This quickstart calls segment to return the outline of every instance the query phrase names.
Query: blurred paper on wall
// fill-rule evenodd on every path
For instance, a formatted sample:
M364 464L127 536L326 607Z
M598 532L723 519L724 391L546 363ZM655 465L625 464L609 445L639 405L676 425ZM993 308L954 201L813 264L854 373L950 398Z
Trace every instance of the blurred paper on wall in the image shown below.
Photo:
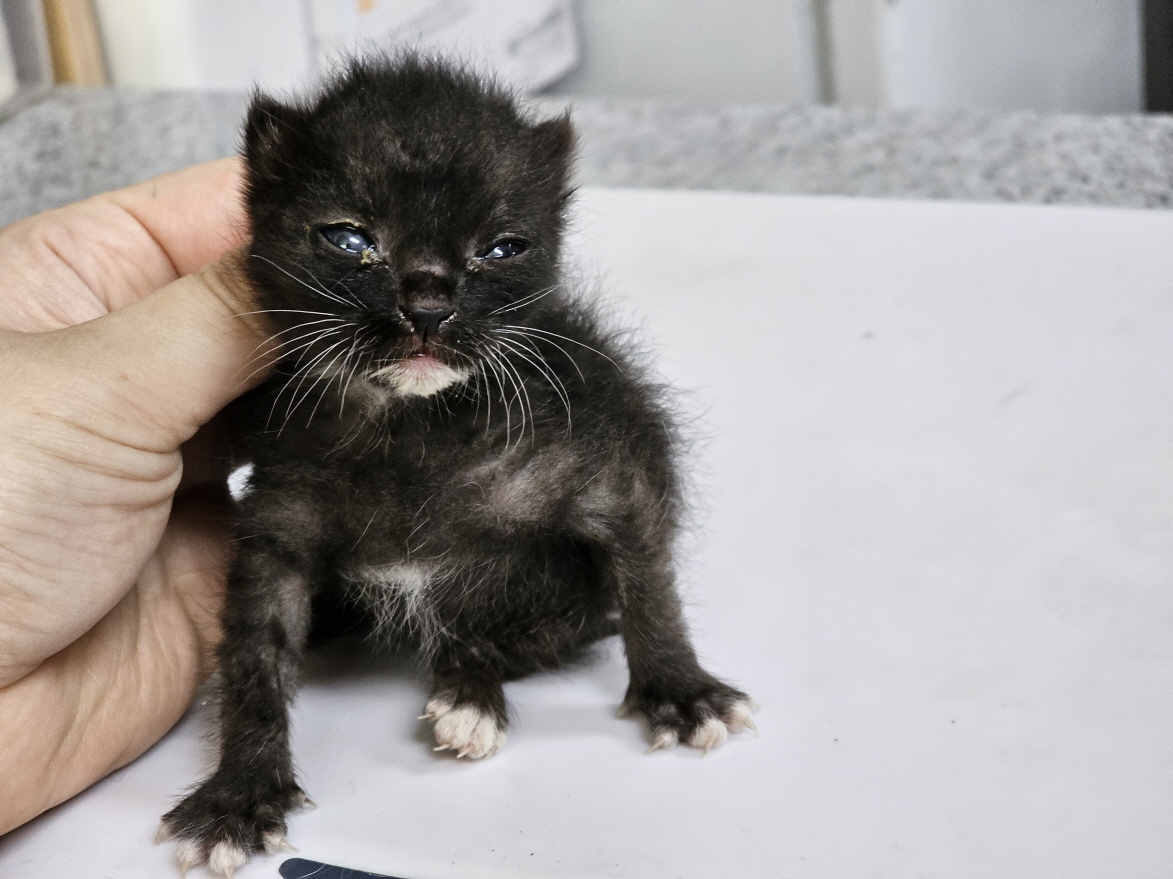
M550 85L575 67L578 56L573 14L569 0L312 0L314 40L319 64L326 70L338 57L363 51L408 47L453 54L492 71L506 81L528 92Z
M17 87L16 75L8 33L2 15L0 15L0 106L16 93Z
M114 84L156 88L247 89L254 86L273 92L300 91L310 86L340 55L410 46L465 58L524 91L538 90L562 77L577 64L578 46L571 0L249 0L94 0Z

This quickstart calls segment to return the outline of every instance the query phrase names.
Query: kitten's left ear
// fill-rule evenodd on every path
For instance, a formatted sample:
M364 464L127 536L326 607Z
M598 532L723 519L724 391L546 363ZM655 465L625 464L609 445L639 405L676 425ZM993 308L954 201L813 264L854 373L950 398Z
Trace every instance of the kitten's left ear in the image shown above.
M286 105L258 91L253 97L244 126L244 154L252 176L281 177L280 166L286 163L286 156L300 138L301 124L301 112L295 107Z
M534 128L542 157L556 169L560 187L567 193L570 167L577 145L577 136L570 115L566 114L538 124Z

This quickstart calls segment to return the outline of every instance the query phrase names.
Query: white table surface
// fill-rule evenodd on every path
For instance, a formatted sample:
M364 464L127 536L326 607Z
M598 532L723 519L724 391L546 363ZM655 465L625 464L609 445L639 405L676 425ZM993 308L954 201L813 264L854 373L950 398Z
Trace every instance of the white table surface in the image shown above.
M508 686L515 719L505 750L481 764L431 753L419 679L409 672L345 656L319 659L295 706L295 747L304 785L320 807L292 817L290 839L303 856L415 879L637 877L641 879L1168 878L1173 863L1173 212L905 202L662 191L584 191L577 247L600 266L605 286L642 317L668 376L693 394L708 441L695 457L704 504L683 572L698 646L713 670L743 685L761 702L759 738L743 734L705 758L685 749L647 756L639 726L613 716L626 682L620 651L610 643L597 664ZM172 845L152 846L158 817L207 762L196 711L144 758L0 842L0 877L43 879L173 877ZM275 877L281 857L255 859L238 877Z

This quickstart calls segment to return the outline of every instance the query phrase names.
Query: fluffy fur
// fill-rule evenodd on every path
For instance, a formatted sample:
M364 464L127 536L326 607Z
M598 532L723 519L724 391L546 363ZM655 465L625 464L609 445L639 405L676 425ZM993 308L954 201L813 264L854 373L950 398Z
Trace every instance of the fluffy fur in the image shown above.
M570 660L602 636L621 633L632 675L624 707L647 721L655 748L682 742L707 750L752 721L748 697L704 671L691 648L673 581L673 549L681 508L670 415L637 364L561 286L560 256L574 140L568 117L534 123L505 92L441 63L410 58L354 64L305 105L288 106L258 95L249 111L245 136L252 243L248 268L284 355L275 376L236 407L255 472L238 516L239 553L230 576L221 647L220 763L214 773L164 817L165 834L181 840L184 867L203 862L224 873L284 836L286 813L305 800L292 772L287 713L311 630L359 626L381 638L414 643L433 675L426 716L434 722L438 747L472 759L490 756L504 743L508 720L502 682Z

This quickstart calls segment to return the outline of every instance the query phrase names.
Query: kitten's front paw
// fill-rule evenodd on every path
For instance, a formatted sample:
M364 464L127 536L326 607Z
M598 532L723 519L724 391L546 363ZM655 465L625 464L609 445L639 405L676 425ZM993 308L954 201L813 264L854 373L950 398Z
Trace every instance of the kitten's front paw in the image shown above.
M641 715L648 723L651 746L649 752L673 748L680 742L699 749L705 753L725 742L729 734L748 729L757 730L752 714L758 707L749 696L714 679L697 686L684 687L660 686L632 687L619 711L622 716Z
M206 864L211 875L231 878L237 869L247 863L252 854L262 852L270 854L282 848L293 849L285 840L286 827L285 813L310 801L296 785L275 795L248 790L213 776L163 816L156 842L173 839L178 842L176 853L178 865L185 876L192 867Z
M494 714L472 703L455 704L445 697L434 697L428 702L421 719L431 719L434 724L434 733L437 744L435 751L453 750L458 758L484 759L496 753L505 742L506 735Z

